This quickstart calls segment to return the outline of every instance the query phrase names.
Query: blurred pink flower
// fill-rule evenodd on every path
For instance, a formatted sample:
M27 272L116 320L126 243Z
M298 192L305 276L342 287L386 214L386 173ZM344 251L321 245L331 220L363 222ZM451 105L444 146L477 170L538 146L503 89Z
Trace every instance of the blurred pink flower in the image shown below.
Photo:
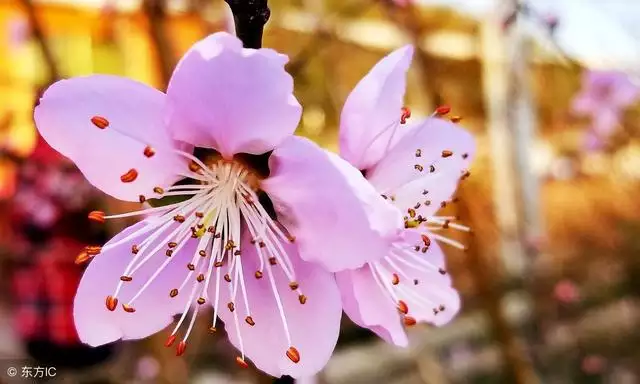
M582 371L588 374L593 375L599 374L603 372L606 366L606 360L604 357L597 355L590 355L585 357L582 361L581 367Z
M573 303L579 300L579 290L575 284L569 280L563 280L558 282L554 288L554 296L558 301L562 303L569 304Z
M577 114L591 117L592 121L592 130L597 134L605 137L611 134L615 128L619 125L623 110L638 100L640 96L640 89L637 85L633 83L625 73L613 71L588 71L583 74L582 89L572 102L572 111Z
M152 356L143 356L138 360L137 364L136 375L138 379L145 380L151 380L156 378L160 372L160 364L157 359Z
M111 216L95 211L88 215L95 221L145 214L150 216L117 235L102 247L87 247L77 262L93 258L83 277L75 301L74 318L82 342L96 346L122 339L142 339L170 325L175 314L183 313L165 345L175 344L179 329L185 329L176 354L184 354L199 309L212 305L215 313L211 331L215 332L218 315L224 322L231 341L240 351L237 363L246 368L245 353L259 369L277 377L285 374L296 377L313 375L327 363L337 340L341 315L340 295L332 275L318 266L302 260L313 260L338 268L384 256L395 237L400 215L384 202L356 169L308 140L293 136L302 111L293 93L293 79L283 68L289 58L270 49L244 49L239 39L221 31L195 44L178 63L166 94L131 80L103 74L55 82L44 94L35 112L37 128L50 145L73 161L92 184L113 197L131 202L171 196L184 199L164 206ZM237 154L268 155L268 175L238 158ZM195 147L216 149L202 160L191 154ZM274 213L264 202L267 197L273 203ZM190 184L174 184L183 179ZM185 323L191 308L191 320Z
M30 36L31 31L30 26L27 19L23 17L14 17L7 22L9 45L12 49L17 49L23 46L28 40Z
M361 268L337 273L337 280L342 294L344 311L356 324L369 328L385 340L400 346L407 346L408 340L402 324L409 326L419 322L428 322L438 326L446 324L456 315L460 307L460 298L445 270L445 257L437 242L464 249L463 245L442 235L440 231L449 228L467 231L467 227L454 223L455 217L437 216L436 212L447 203L456 189L459 181L469 175L467 169L476 149L473 137L455 124L436 117L429 118L405 125L411 113L403 105L407 73L414 51L413 46L405 46L386 56L359 82L346 101L341 115L340 136L340 154L361 171L381 195L405 216L403 236L383 258L371 261ZM439 107L440 115L449 112Z
M392 0L392 2L396 5L400 7L405 7L409 5L414 0Z
M596 152L601 150L604 148L605 144L604 140L596 133L590 130L585 132L582 139L583 139L582 147L585 151L590 152Z

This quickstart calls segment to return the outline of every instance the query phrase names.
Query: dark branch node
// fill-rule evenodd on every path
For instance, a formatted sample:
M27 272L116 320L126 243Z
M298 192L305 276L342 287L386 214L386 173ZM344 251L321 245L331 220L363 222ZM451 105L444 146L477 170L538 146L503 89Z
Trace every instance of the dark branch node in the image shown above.
M263 29L270 16L270 10L268 6L268 0L225 0L230 7L233 14L237 37L242 41L245 48L260 48L262 44Z

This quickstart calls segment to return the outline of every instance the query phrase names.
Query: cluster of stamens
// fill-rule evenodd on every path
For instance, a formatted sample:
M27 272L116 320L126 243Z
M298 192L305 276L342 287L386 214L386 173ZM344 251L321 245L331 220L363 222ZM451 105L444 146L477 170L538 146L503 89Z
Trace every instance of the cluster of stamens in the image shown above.
M409 207L399 207L405 212L404 221L404 228L425 232L420 233L421 242L417 244L409 244L402 242L395 244L389 255L380 261L369 263L370 272L379 287L396 305L405 325L410 326L415 325L417 321L410 313L410 307L407 303L422 309L430 308L435 316L447 309L444 304L431 301L415 288L420 284L419 279L411 276L411 271L428 272L447 275L443 265L436 265L425 257L432 243L432 239L437 241L462 250L467 250L463 244L441 234L442 231L450 229L466 232L471 232L469 227L454 222L460 218L453 216L433 216L425 217L419 213L420 208L437 204L444 209L448 204L458 202L457 198L445 201L432 201L429 197L429 190L423 189ZM441 151L439 160L435 163L425 164L421 162L424 153L420 147L414 150L416 162L412 168L417 172L426 172L433 173L447 169L446 161L456 155L452 150L446 148ZM448 115L451 109L447 106L441 106L436 109L432 116L442 118ZM393 191L387 191L381 196L394 204L399 205ZM410 115L409 108L402 108L399 124L405 124ZM470 176L469 170L463 170L460 175L460 181L464 180ZM460 116L454 116L449 119L454 123L461 121ZM461 157L464 161L470 156L466 153L461 153ZM403 187L394 188L395 192Z
M99 211L89 212L89 219L101 223L109 219L151 214L144 226L126 237L104 247L88 246L76 259L76 263L84 263L102 252L144 235L145 239L131 247L132 258L116 285L114 292L104 300L108 310L115 311L126 284L136 278L137 271L152 259L164 255L166 259L131 298L120 305L125 312L134 313L136 300L174 260L174 256L190 242L197 243L197 249L186 267L185 276L180 286L173 288L167 293L171 299L185 298L185 305L181 317L164 345L171 347L177 340L179 331L191 311L191 317L184 336L175 349L178 356L184 353L200 307L213 300L214 316L210 331L215 334L218 312L223 304L232 313L241 354L236 360L240 366L247 368L238 312L244 312L244 323L250 328L258 321L252 315L246 288L242 252L240 243L241 225L251 234L251 244L255 249L259 259L259 268L252 274L258 281L266 277L265 289L270 289L276 302L289 347L284 354L294 363L300 362L300 354L292 344L284 309L274 278L274 268L280 268L289 281L289 287L298 297L300 304L305 304L307 299L296 280L293 265L283 247L282 242L293 242L294 238L278 222L273 220L259 201L258 194L259 178L244 165L236 162L217 159L206 164L191 154L174 150L189 161L188 169L181 176L194 180L192 184L176 185L167 188L153 187L153 198L180 196L189 198L177 203L109 216ZM138 178L138 171L132 167L121 175L121 183L132 183ZM96 128L103 129L109 128L109 121L105 117L95 116L90 120ZM228 289L231 302L220 304L220 289ZM156 150L149 146L144 146L143 155L148 158L155 156ZM209 284L215 284L215 297L209 298ZM147 202L148 196L140 195L139 202Z

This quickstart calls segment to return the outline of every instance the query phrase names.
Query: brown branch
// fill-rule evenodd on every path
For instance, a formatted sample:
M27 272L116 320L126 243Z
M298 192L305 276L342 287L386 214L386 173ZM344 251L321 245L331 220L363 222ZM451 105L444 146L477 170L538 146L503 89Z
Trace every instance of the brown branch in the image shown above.
M147 17L149 24L149 31L154 48L154 52L158 63L164 88L168 85L175 63L175 59L172 48L166 33L166 5L164 0L144 0L142 7L144 12Z
M382 4L388 19L405 31L410 36L415 49L415 55L417 63L421 71L424 90L428 93L429 97L434 105L437 106L443 103L440 88L435 80L437 76L433 76L434 70L434 58L422 48L422 38L426 35L427 31L425 27L417 17L419 10L409 1L407 5L401 6L397 5L393 0L381 0Z
M37 41L43 56L47 68L49 73L49 79L48 83L52 83L60 79L61 75L53 53L48 43L38 18L37 16L35 7L31 0L20 0L20 3L27 14L32 34Z

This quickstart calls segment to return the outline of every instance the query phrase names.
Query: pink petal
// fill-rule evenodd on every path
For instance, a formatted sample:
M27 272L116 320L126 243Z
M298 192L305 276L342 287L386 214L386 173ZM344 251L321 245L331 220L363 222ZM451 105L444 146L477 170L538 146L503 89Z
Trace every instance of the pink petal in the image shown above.
M367 169L377 163L384 155L398 125L400 119L406 85L406 74L410 65L414 50L412 46L408 45L393 52L378 62L371 70L357 85L346 100L341 116L340 135L340 154L359 170Z
M254 245L250 244L250 236L243 236L242 251L243 274L249 300L250 314L255 322L255 326L249 326L243 319L248 315L239 288L236 300L230 300L230 289L221 289L221 308L219 316L223 320L231 342L240 350L240 342L236 331L240 330L246 356L261 370L273 376L289 375L295 378L311 376L321 370L330 358L337 341L342 311L339 293L333 275L312 264L303 262L298 256L295 245L288 244L283 245L292 263L300 289L308 298L304 305L300 303L298 293L290 289L288 279L279 266L271 266L266 262L267 268L272 268L274 280L283 308L291 339L291 345L288 344L280 314L270 283L268 270L265 269L263 278L257 280L253 275L260 266L258 256ZM300 360L296 365L285 355L290 346L294 346L300 354ZM236 310L233 314L224 307L228 301L234 301ZM239 329L234 320L234 315L238 316Z
M390 284L384 288L373 277L372 268L368 266L355 270L344 271L336 273L336 279L341 292L344 311L354 323L370 329L386 341L401 346L406 346L408 341L402 325L397 303L387 291L388 287L392 287L398 300L402 300L408 307L408 315L419 322L425 322L438 326L442 326L450 322L460 310L460 299L448 276L440 274L437 270L445 267L444 256L439 246L433 242L426 253L419 252L415 254L433 266L433 270L424 268L424 265L410 260L414 267L396 261L392 264L385 260L379 264L388 271L400 276L398 284L394 286ZM405 236L408 244L421 243L420 232L408 230ZM395 266L401 266L399 271ZM433 312L437 308L437 314Z
M431 216L439 208L441 202L449 199L455 190L462 174L468 168L475 153L475 143L471 134L457 125L438 118L429 118L420 124L414 125L396 145L392 147L383 159L367 173L367 178L379 192L395 199L395 204L404 212L420 203L416 211L424 216Z
M621 72L612 72L610 75L610 85L611 89L609 99L611 106L614 107L624 108L634 103L640 95L640 87L632 81L628 74Z
M270 49L244 49L240 40L224 31L212 35L195 44L180 61L171 79L167 92L169 104L168 123L176 138L199 146L215 148L227 159L238 153L261 154L272 150L285 138L295 131L301 115L301 107L293 95L293 79L283 68L289 58Z
M385 256L392 242L398 238L402 223L400 213L383 199L362 176L360 172L336 155L323 150L311 141L298 137L290 137L274 151L270 159L270 177L261 184L273 202L279 219L296 239L302 259L320 264L328 270L333 272L345 269L358 268L368 261L380 259Z
M47 89L35 110L34 116L38 130L49 145L75 162L79 169L92 184L111 196L124 200L137 201L140 195L151 194L154 186L166 186L178 180L176 173L185 167L185 161L173 152L176 145L167 133L162 118L162 111L165 100L164 94L143 84L120 77L104 75L97 75L59 81ZM120 178L132 169L138 173L135 181L124 183ZM147 145L155 149L155 155L149 158L143 154ZM103 124L108 122L108 126L101 130L91 119L101 124L100 118L104 118Z
M118 306L115 311L108 311L105 302L107 296L112 295L133 256L131 249L133 244L140 244L150 233L144 233L99 254L91 261L82 278L74 302L74 321L81 341L92 346L98 346L121 339L137 339L149 336L161 330L173 321L172 316L182 312L185 302L178 297L171 299L169 295L170 290L179 287L187 273L185 266L191 259L196 249L193 243L189 243L179 252L173 255L171 262L132 305L137 310L133 313L126 313L120 304L127 304L149 278L167 258L164 253L166 248L160 249L150 260L131 276L134 280L123 283L123 288L118 296ZM124 230L108 242L105 247L127 237L145 226L147 222L140 222ZM154 247L174 228L170 227L150 246Z
M369 329L386 341L401 347L406 347L408 343L407 335L401 323L397 308L391 300L380 288L376 283L371 273L369 265L355 270L349 270L336 273L336 280L341 293L344 311L355 324Z

